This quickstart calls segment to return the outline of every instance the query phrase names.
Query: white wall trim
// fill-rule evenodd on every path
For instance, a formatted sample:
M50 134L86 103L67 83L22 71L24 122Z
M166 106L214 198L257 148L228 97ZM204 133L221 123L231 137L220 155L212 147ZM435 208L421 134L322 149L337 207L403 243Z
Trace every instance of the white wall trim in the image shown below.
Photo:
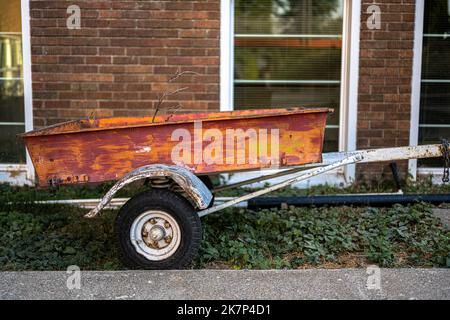
M356 150L357 144L357 122L358 100L359 70L360 36L361 0L354 0L350 1L345 1L344 18L343 24L345 29L343 33L342 63L343 69L341 83L341 90L340 134L339 151L351 151ZM344 168L344 176L346 184L351 184L355 179L356 165L349 165Z
M409 144L412 146L418 145L419 123L420 106L421 84L421 77L423 37L424 17L424 4L425 0L416 0L414 40L413 55L413 71L411 89L411 107L410 130ZM408 171L414 181L417 177L417 159L413 159L408 161Z
M432 184L440 185L444 184L442 180L443 176L443 169L441 168L419 168L421 167L417 168L417 177L420 178L427 178L431 177Z
M33 107L32 88L31 53L30 21L30 17L29 0L21 0L22 38L23 69L24 96L25 118L25 131L33 130ZM30 157L27 150L26 152L27 179L31 182L34 182L35 176L34 168Z
M9 172L15 171L26 172L27 170L27 165L25 164L0 164L0 171Z
M33 183L28 179L27 172L28 172L26 164L0 164L0 181L3 183L8 183L12 185L30 185Z
M233 41L234 29L234 0L221 0L220 5L220 111L229 111L233 110L233 72L234 67L233 63L234 47Z

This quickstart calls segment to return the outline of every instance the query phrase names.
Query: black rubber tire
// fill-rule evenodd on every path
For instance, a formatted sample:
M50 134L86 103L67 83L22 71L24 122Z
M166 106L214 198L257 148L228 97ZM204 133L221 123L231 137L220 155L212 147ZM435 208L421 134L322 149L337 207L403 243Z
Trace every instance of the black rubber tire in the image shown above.
M172 192L162 189L151 189L153 190L143 192L130 199L120 210L116 218L115 225L115 231L118 248L121 255L121 259L126 266L133 269L184 269L188 267L197 256L202 236L201 222L199 217L192 205L183 197ZM148 210L161 210L171 215L176 221L180 227L181 241L177 250L169 257L163 260L157 261L153 261L149 260L137 252L130 240L130 230L133 222L139 215Z

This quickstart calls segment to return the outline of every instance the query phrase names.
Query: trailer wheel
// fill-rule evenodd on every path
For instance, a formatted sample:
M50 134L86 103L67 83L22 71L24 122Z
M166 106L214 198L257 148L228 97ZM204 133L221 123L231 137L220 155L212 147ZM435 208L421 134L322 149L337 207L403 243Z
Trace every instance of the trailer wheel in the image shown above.
M188 267L197 255L201 239L201 224L200 219L191 204L181 196L169 191L161 189L154 189L142 193L130 199L120 210L116 219L115 228L119 250L124 264L132 269L180 269Z

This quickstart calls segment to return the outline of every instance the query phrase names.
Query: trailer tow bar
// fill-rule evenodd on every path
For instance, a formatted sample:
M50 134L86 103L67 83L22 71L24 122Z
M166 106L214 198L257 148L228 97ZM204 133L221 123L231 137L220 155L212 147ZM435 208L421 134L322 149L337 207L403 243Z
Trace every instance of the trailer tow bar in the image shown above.
M325 166L313 169L305 170L297 173L294 177L280 183L261 190L256 191L234 199L221 204L198 212L199 217L205 216L209 214L223 209L234 205L240 202L248 200L271 192L288 186L301 181L321 174L339 167L358 162L363 160L364 158L362 154L355 154Z
M444 141L440 144L402 147L362 150L324 154L322 163L309 164L315 168L304 166L305 170L293 173L293 177L282 182L260 190L241 196L220 204L197 212L200 218L209 214L237 204L288 186L321 174L334 169L351 164L360 163L381 162L402 160L439 157L443 156L445 164L443 181L447 183L450 179L450 161L449 146L448 142ZM271 175L260 177L260 182L269 179Z

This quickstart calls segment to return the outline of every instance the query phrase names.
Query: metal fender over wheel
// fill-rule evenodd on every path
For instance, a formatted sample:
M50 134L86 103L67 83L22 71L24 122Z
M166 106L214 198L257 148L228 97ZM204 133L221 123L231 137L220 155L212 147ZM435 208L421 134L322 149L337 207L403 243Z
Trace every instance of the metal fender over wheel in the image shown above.
M115 228L118 245L122 260L126 266L135 269L180 269L187 268L196 257L199 249L202 234L200 217L190 203L180 195L163 189L154 189L144 192L130 199L120 210L116 219Z

